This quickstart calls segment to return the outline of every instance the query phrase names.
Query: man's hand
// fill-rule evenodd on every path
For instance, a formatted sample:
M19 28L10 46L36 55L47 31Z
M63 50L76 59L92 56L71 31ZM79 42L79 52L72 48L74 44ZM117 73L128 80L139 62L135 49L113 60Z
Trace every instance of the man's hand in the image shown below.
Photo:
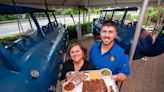
M123 81L127 79L128 78L125 74L121 73L120 73L116 75L113 75L112 78L117 81Z

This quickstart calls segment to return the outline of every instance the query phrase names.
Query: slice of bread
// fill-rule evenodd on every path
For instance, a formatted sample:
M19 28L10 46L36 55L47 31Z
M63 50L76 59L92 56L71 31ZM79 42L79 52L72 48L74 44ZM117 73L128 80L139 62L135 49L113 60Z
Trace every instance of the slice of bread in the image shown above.
M90 80L95 79L100 79L100 71L96 70L93 70L89 71L89 74Z

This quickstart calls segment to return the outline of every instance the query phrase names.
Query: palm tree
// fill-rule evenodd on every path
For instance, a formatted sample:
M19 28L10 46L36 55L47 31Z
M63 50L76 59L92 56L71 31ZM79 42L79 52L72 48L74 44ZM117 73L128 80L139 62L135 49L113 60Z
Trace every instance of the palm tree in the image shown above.
M148 17L146 21L146 25L147 24L149 20L153 23L155 23L154 30L154 31L159 30L162 24L163 22L164 24L164 17L163 19L164 15L162 11L164 11L164 8L158 7L150 7L148 8L146 13Z

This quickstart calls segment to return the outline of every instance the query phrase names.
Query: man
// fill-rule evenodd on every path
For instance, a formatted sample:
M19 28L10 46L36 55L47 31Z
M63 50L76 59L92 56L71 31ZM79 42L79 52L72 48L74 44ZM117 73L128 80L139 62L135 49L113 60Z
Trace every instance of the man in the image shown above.
M96 41L91 48L89 53L90 55L90 59L93 64L95 64L96 68L98 69L107 68L111 70L113 75L112 78L117 81L123 81L127 79L127 78L130 74L129 60L128 55L125 55L124 50L114 42L114 38L115 39L117 35L116 26L115 22L111 21L107 21L103 23L102 26L100 33L100 35L101 41Z

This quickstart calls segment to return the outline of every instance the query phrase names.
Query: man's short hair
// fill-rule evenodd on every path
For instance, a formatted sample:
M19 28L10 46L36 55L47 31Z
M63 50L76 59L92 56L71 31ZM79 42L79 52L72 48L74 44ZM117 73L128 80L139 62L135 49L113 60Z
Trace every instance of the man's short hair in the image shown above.
M102 27L106 26L111 27L109 26L115 27L116 31L117 30L117 26L115 22L113 21L104 21L102 25Z

